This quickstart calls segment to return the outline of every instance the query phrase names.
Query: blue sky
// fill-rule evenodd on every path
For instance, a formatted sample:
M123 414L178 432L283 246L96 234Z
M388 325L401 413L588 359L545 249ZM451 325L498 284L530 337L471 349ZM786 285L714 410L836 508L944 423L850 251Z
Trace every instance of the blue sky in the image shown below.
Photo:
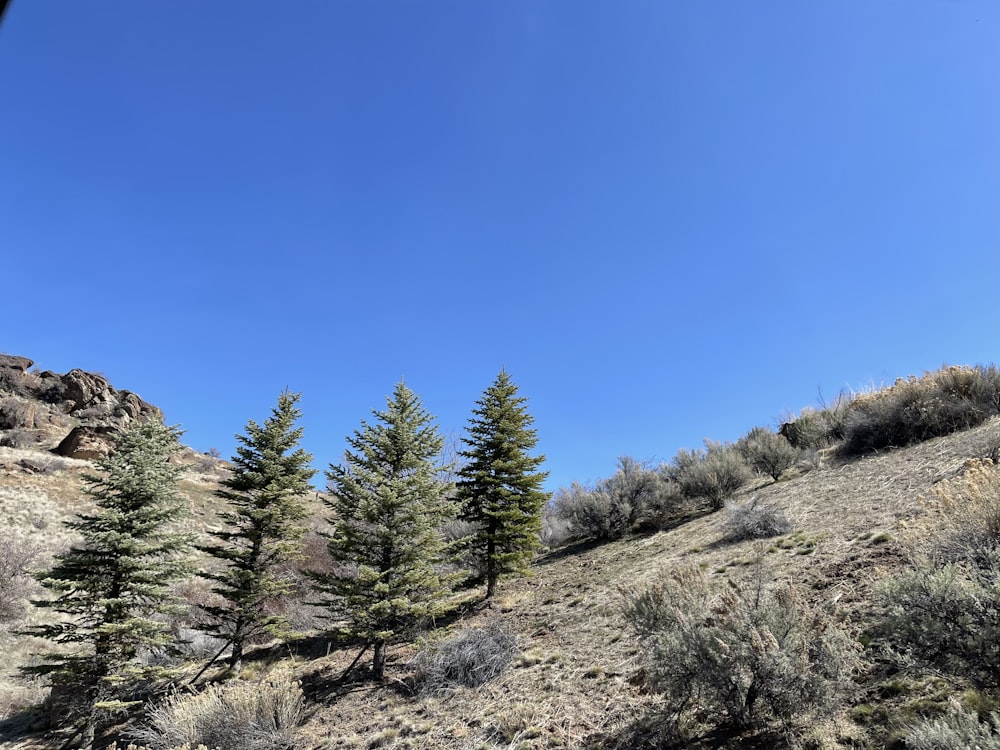
M284 386L303 393L305 444L321 467L339 460L348 435L404 376L446 433L461 432L475 401L504 366L527 396L550 472L549 489L610 475L618 455L664 460L707 439L728 440L837 393L954 363L995 362L1000 263L1000 5L990 0L680 1L624 0L362 0L70 2L13 0L0 29L0 255L4 306L0 351L32 357L44 370L90 369L161 407L194 448L230 451L247 418L263 419Z

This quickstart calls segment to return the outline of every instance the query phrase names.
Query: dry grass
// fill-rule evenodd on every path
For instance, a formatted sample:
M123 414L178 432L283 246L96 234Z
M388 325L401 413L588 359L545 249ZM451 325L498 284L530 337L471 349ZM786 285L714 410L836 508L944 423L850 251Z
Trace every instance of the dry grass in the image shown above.
M824 456L818 468L797 477L791 470L784 481L759 480L735 496L738 503L752 496L783 509L795 526L791 532L778 538L723 544L725 514L708 512L673 529L600 545L579 545L552 551L537 560L532 577L503 584L493 609L471 613L449 627L453 633L484 626L499 614L517 636L523 652L508 671L478 688L459 688L443 696L416 696L403 681L416 648L402 643L390 648L387 683L378 686L359 678L337 681L357 653L357 648L327 650L313 643L308 658L300 657L293 667L313 712L302 730L304 747L333 748L549 748L611 747L628 726L656 701L643 690L638 645L624 631L621 590L639 591L666 570L694 564L715 579L738 582L755 559L762 556L778 580L802 584L817 605L835 603L851 624L861 627L869 614L874 583L907 564L906 537L929 511L919 498L929 496L940 482L962 476L988 431L998 429L995 420L976 429L846 463ZM69 477L18 476L16 484L0 475L0 494L24 522L23 505L49 507L53 515L75 503ZM215 502L209 477L189 477L184 485L203 524L210 525ZM826 747L836 747L836 737L865 732L843 717L847 727L831 731ZM258 676L268 672L266 660L251 663ZM280 667L283 650L269 652Z

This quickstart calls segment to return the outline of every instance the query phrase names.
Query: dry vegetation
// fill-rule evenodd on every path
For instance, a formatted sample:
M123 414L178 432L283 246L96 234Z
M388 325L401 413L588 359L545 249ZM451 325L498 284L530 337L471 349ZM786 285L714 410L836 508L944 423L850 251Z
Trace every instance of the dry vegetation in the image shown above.
M896 660L876 633L874 604L883 593L882 581L902 578L922 554L964 561L999 529L997 466L990 460L1000 425L998 418L980 414L971 428L904 446L848 457L835 449L849 424L860 435L857 413L872 414L877 396L869 394L853 412L847 402L796 419L801 452L795 462L785 448L775 464L763 459L757 478L741 476L729 494L687 499L682 511L664 515L662 503L683 497L670 475L642 476L642 491L629 494L620 477L601 486L597 509L622 508L622 520L593 522L595 541L581 540L549 550L535 561L532 576L506 583L489 609L477 608L469 591L456 594L460 613L428 630L423 640L392 644L385 683L371 683L363 666L350 669L362 645L327 640L319 633L292 644L262 646L248 655L241 677L250 685L292 680L302 688L304 724L294 731L284 724L269 747L336 748L648 748L664 746L664 704L648 661L649 644L633 634L623 612L627 602L682 569L721 591L741 591L763 576L778 589L793 587L802 612L823 612L852 642L863 666L852 672L850 688L840 703L823 706L808 726L785 732L795 722L767 721L740 734L721 728L708 711L688 711L686 747L957 748L972 740L994 748L987 720L998 704L993 694L957 677L943 678ZM60 521L81 508L77 487L85 461L32 472L19 463L33 451L0 447L0 518L8 531L41 544L41 561L68 541ZM27 731L42 715L25 709L43 698L42 688L15 677L34 644L7 636L0 674L0 747L56 748L60 735ZM212 525L219 466L193 455L184 488L201 527ZM715 511L728 500L734 509L766 509L789 527L777 536L742 532L762 519L742 517L735 533L733 511ZM200 701L214 710L225 701L214 692ZM756 433L754 451L773 444L773 438ZM969 385L962 373L931 381ZM490 679L462 680L482 665ZM202 736L178 735L169 742L203 742ZM969 410L955 416L959 427L968 428ZM896 386L912 401L912 380ZM434 657L454 653L456 661L433 662ZM231 746L254 744L241 736ZM148 733L143 745L161 741Z

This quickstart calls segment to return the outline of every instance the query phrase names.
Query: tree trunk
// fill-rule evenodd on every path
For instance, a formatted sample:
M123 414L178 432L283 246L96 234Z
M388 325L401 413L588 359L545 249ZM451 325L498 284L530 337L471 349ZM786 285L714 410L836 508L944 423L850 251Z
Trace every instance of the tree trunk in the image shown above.
M491 534L487 541L486 567L487 589L485 598L488 602L492 597L495 591L498 576L497 563L495 558L496 550L496 544Z
M487 588L485 598L488 602L493 596L496 588L497 578L496 571L492 570L487 573Z
M374 643L373 671L373 675L375 679L380 681L384 679L384 672L386 657L386 640L379 640Z
M243 649L243 641L242 639L233 642L232 651L228 662L230 670L235 674L238 674L242 667Z

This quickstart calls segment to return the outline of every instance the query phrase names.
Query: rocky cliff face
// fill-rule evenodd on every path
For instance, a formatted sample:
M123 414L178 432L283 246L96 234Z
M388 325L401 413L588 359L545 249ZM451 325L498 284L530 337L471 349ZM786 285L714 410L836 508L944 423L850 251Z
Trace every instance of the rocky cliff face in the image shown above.
M46 449L71 458L92 459L108 454L115 432L160 412L157 408L130 391L114 389L103 375L76 369L62 375L51 371L32 371L33 361L24 357L0 354L0 445Z

